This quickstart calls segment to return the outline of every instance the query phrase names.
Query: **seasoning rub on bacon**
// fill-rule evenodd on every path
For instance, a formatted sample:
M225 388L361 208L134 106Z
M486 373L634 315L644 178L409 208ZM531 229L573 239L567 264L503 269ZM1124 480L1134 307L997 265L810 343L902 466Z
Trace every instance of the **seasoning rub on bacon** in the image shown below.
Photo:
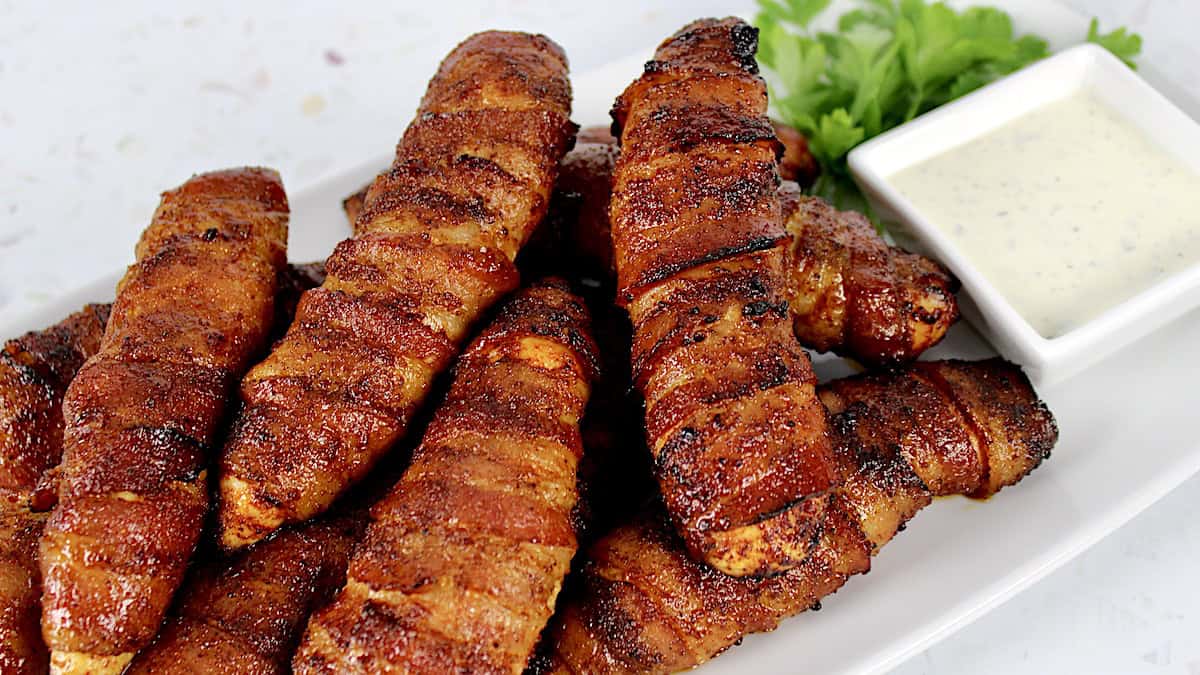
M0 672L18 675L31 675L47 672L48 654L40 633L40 603L41 587L37 553L38 543L49 509L54 503L52 472L61 459L63 431L62 398L71 380L86 360L98 351L111 307L107 305L89 305L56 324L9 341L0 349Z
M31 332L8 342L0 352L0 673L41 674L48 669L48 653L41 636L41 585L38 561L38 541L49 513L56 502L56 468L61 460L63 425L61 403L67 387L85 361L98 351L111 309L111 304L91 304L44 330ZM273 333L287 328L300 293L318 284L324 273L319 264L287 266L279 277Z
M820 198L803 196L795 184L785 183L781 191L787 230L791 236L787 268L789 303L795 333L801 343L821 352L831 351L854 358L868 366L891 366L911 362L940 341L959 316L955 295L959 283L943 266L928 258L888 245L865 216L855 212L838 210Z
M233 675L288 675L292 654L311 611L329 599L343 583L350 553L364 526L365 514L354 510L344 513L333 513L298 526L281 529L268 539L231 557L207 560L189 578L172 613L152 645L139 652L124 675L162 675L183 673Z
M820 198L803 195L799 184L785 179L779 189L786 229L791 241L785 256L788 308L796 337L804 347L851 357L868 366L893 366L911 362L940 341L959 316L955 297L959 283L944 267L930 259L887 244L866 217L854 212L837 210ZM576 147L563 158L554 201L546 224L558 228L543 238L541 250L533 251L543 259L569 261L573 274L611 283L614 272L608 208L614 169L619 153L614 140L594 128L581 130ZM780 172L795 175L804 171L804 158L812 162L798 132L775 123L775 130L793 158L780 163ZM357 207L355 194L343 201L349 215Z
M872 556L935 496L960 494L985 497L1021 480L1049 455L1058 437L1054 419L1016 366L996 359L978 362L921 362L904 369L835 381L822 388L821 397L832 416L838 469L844 482L834 495L816 548L801 566L765 580L728 577L691 559L663 516L652 512L598 540L550 630L535 671L545 673L667 673L689 669L718 655L750 633L774 629L782 619L804 611L841 587L850 576L869 571Z
M265 345L271 325L278 276L286 261L288 205L278 174L266 169L239 169L199 175L166 194L136 249L137 260L121 282L99 352L88 360L68 388L62 405L65 423L59 502L40 541L43 594L42 630L51 652L51 670L61 673L116 673L153 637L198 541L208 504L207 451L215 442L236 382Z
M394 163L369 189L352 238L341 243L326 262L326 283L302 297L293 326L267 359L251 371L242 385L243 406L221 460L219 520L223 545L233 549L258 541L284 523L302 521L325 510L346 487L360 480L405 431L435 377L452 360L472 323L492 304L519 284L513 258L545 213L559 162L573 138L566 59L561 49L545 36L493 31L471 36L448 55L428 87L417 116L400 142Z
M366 537L352 559L346 584L333 603L313 617L293 663L296 673L521 673L550 615L577 544L572 517L578 497L577 468L582 449L579 425L595 374L597 356L583 303L558 282L544 282L522 292L507 303L456 364L454 381L400 482L373 508Z
M726 574L739 576L775 573L799 565L810 553L835 481L832 449L809 358L790 331L784 269L787 242L780 203L777 159L781 146L766 115L767 94L754 59L758 31L736 18L692 22L662 44L640 77L619 97L613 111L614 127L620 130L621 155L616 165L610 211L619 300L627 307L634 327L632 379L644 398L647 433L664 502L692 554Z

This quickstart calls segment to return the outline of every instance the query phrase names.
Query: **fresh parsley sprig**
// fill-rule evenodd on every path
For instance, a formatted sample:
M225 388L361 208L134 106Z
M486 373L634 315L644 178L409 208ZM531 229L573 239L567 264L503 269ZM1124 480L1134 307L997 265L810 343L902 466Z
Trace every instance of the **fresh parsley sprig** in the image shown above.
M767 67L775 115L807 135L811 149L824 171L813 191L843 208L867 209L864 199L847 175L846 155L855 145L1049 55L1048 44L1036 35L1015 35L1010 15L993 7L972 7L959 12L942 3L925 0L858 0L854 8L839 17L835 31L810 31L811 22L830 7L832 0L758 0L759 12L754 22L760 29L759 61ZM1102 35L1093 19L1086 39L1107 48L1132 67L1141 47L1141 37L1122 28Z

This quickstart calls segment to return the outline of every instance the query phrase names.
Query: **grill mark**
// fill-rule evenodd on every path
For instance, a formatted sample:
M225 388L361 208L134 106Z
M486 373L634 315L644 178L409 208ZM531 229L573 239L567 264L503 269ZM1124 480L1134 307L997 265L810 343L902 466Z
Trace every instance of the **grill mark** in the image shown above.
M979 455L982 468L980 482L975 490L983 489L989 484L991 475L990 461L991 457L991 451L990 436L977 421L970 412L970 407L956 395L955 390L952 385L933 368L926 367L913 371L913 376L924 381L942 395L953 407L965 424L965 429L970 435Z
M783 237L759 237L738 245L718 248L698 257L678 263L660 266L657 270L647 272L638 280L628 288L622 292L622 299L626 305L633 301L636 293L643 292L647 287L669 279L690 268L746 254L774 248Z

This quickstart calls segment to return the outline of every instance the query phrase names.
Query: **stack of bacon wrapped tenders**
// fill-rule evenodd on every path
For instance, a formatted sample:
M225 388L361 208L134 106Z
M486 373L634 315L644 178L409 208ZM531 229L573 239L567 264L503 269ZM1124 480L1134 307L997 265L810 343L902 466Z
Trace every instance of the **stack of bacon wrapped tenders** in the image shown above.
M695 21L667 40L613 107L614 133L575 129L565 55L545 36L498 32L472 35L441 63L386 172L345 203L354 229L321 267L286 265L288 204L278 175L262 168L200 174L165 195L111 306L90 306L60 323L6 343L0 358L0 672L106 673L665 672L689 668L813 605L870 565L871 556L935 495L987 496L1022 479L1050 453L1056 424L1018 368L1002 361L912 363L957 320L953 279L936 263L888 246L866 220L801 194L814 169L800 136L767 120L767 92L755 64L756 30L735 19ZM879 370L818 386L805 347L840 354Z

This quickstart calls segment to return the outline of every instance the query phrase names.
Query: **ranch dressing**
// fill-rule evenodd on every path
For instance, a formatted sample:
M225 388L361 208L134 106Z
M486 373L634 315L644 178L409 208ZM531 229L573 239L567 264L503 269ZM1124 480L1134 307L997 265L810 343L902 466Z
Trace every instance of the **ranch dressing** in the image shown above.
M1090 93L1084 90L1032 111L991 132L895 174L888 180L932 221L1043 337L1056 338L1168 276L1200 261L1200 175L1167 152Z

